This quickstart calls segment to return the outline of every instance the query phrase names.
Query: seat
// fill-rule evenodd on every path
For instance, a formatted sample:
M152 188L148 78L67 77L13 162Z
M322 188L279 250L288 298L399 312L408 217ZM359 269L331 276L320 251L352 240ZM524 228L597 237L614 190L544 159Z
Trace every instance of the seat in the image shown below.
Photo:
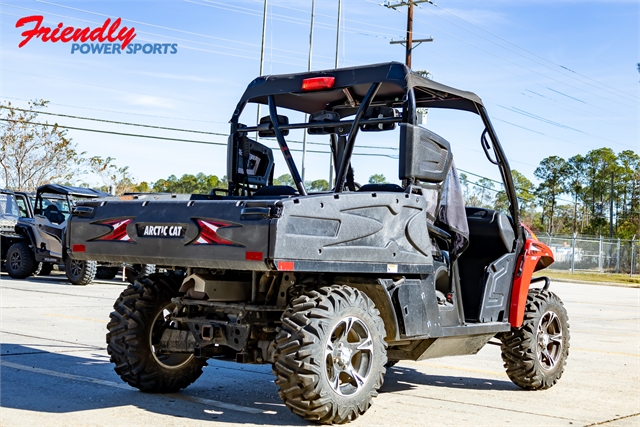
M459 262L465 317L469 320L478 320L481 299L484 291L487 267L506 253L511 252L515 236L509 217L503 213L484 208L466 207L466 212L469 228L469 246L461 256Z
M293 196L298 195L297 191L293 187L286 185L273 185L271 186L265 186L261 188L253 194L254 197L269 196Z
M45 208L43 215L52 223L55 224L60 224L66 220L65 216L63 215L55 205L50 205Z
M366 184L360 187L359 192L404 192L404 189L400 186L396 184Z

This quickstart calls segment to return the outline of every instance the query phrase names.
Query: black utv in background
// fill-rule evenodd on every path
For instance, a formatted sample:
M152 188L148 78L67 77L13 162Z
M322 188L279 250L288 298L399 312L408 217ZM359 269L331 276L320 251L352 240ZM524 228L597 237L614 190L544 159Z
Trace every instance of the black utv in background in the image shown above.
M13 191L5 189L0 189L0 258L3 264L7 258L8 248L15 243L21 241L22 237L15 232L15 226L20 216L20 211Z
M22 279L32 275L49 275L56 264L64 270L72 284L86 285L94 279L109 280L115 278L119 271L123 271L124 278L131 283L140 277L154 273L156 269L154 265L113 263L77 262L66 257L62 248L68 217L73 206L78 199L83 199L110 196L94 189L48 184L38 188L36 193L16 191L14 194L20 218L15 217L11 226L15 238L3 246L3 255L11 250L12 263L7 270L12 278Z
M91 189L58 185L54 184L48 184L38 188L33 203L27 193L21 193L23 214L31 215L20 218L15 225L15 232L21 236L21 240L14 243L8 249L7 271L12 278L23 279L32 275L38 268L45 269L45 274L51 271L54 264L64 263L66 274L70 282L76 285L86 285L92 281L96 273L97 263L93 261L81 261L73 260L66 256L64 248L64 236L67 225L67 221L74 203L73 198L92 198L108 196L108 194Z
M386 368L398 361L477 353L494 336L501 341L506 374L524 389L545 389L555 384L563 373L569 345L567 314L559 298L548 290L548 278L542 289L529 289L533 272L553 263L551 251L521 227L510 167L479 96L427 80L397 62L342 69L260 77L250 83L234 111L228 143L227 168L229 187L227 194L133 196L130 201L114 198L83 201L74 209L67 234L68 255L74 259L176 266L163 274L153 274L128 287L117 300L108 326L107 345L116 371L125 382L146 392L174 392L196 381L209 357L233 357L238 363L271 363L281 398L295 414L320 423L347 423L368 410L383 382ZM463 110L477 115L485 127L478 139L487 157L500 171L510 205L509 213L465 207L449 141L416 124L416 108ZM364 185L356 191L351 160L357 137L364 132L384 132L397 129L399 153L398 175L403 185ZM285 138L294 128L327 136L334 157L336 184L330 192L307 193ZM274 155L271 149L251 136L275 138L297 188L273 185ZM250 127L239 121L248 102L268 105L269 115ZM308 113L308 122L291 122L287 114L302 117Z

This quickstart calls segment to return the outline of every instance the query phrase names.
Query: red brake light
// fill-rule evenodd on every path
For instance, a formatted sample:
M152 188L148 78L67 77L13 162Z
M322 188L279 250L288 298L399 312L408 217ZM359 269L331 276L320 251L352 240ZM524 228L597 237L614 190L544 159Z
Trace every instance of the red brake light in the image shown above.
M335 77L327 76L323 77L308 78L303 80L302 85L302 91L312 91L325 89L332 88L335 82Z

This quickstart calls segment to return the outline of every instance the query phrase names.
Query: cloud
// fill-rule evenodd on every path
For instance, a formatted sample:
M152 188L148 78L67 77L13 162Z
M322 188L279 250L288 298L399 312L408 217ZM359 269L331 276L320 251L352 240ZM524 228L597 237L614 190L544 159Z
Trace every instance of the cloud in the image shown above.
M157 107L167 109L176 109L176 105L168 99L166 98L147 95L131 95L125 100L130 104L138 106L142 106Z
M203 83L221 83L224 81L221 79L214 79L208 78L192 75L176 74L170 73L161 73L153 72L139 71L134 73L141 75L161 79L169 79L174 80L194 82Z
M477 26L488 27L511 22L508 15L494 10L478 9L458 9L449 7L445 7L446 11L441 8L432 8L428 9L432 14L441 16L445 19L450 20L455 20L454 15Z

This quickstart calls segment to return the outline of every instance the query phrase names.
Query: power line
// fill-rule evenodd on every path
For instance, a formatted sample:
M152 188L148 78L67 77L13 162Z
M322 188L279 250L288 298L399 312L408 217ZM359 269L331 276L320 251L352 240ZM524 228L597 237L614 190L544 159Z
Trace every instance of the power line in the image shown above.
M181 33L201 37L223 41L229 43L233 43L256 47L260 47L259 44L244 42L234 39L223 38L210 35L183 30L135 20L127 19L126 20L133 23ZM54 3L42 0L35 0L37 2L63 8L105 17L110 17L110 15L104 14L97 12ZM278 48L273 48L273 50L304 55L304 52L301 52ZM327 59L331 59L330 57L317 55ZM70 19L78 19L76 18L66 17Z
M561 65L547 59L495 34L464 19L442 7L434 4L438 9L442 10L471 25L493 36L534 56L570 72L594 82L620 92L619 95L603 88L598 88L601 90L629 101L635 102L636 99L627 98L628 94L599 82L599 81L590 78ZM453 25L484 39L513 53L558 73L566 77L571 77L544 63L530 58L512 49L510 49L476 32L455 23L437 14L431 10L419 6L421 10L426 10L433 15L448 22ZM621 92L624 96L620 95Z
M21 123L39 126L52 127L57 127L67 129L87 132L91 132L116 135L120 136L135 137L170 141L183 142L210 145L228 146L228 142L217 142L209 141L193 140L178 138L173 138L157 136L119 132L85 128L75 127L57 124L42 123L27 121L28 122L17 120L0 118L1 121L16 123ZM377 153L353 153L354 155L363 156L381 157L392 158L397 158L397 156ZM307 150L306 152L322 154L331 154L329 151L319 151ZM291 149L289 151L302 152L302 149ZM303 143L300 141L289 141L296 143ZM329 144L314 143L318 145L327 145ZM362 149L367 147L358 147Z
M600 140L608 142L627 147L634 147L633 145L625 144L620 142L597 136L587 132L568 126L558 122L553 121L518 108L514 107L509 107L498 104L496 104L500 107L521 115L540 121L547 124L570 130L587 135Z
M224 105L213 103L179 98L175 98L158 95L150 95L145 93L132 91L124 89L119 89L112 86L107 88L104 86L73 80L65 79L21 71L5 68L0 68L0 70L20 74L27 75L54 80L70 83L94 87L106 90L123 92L131 94L143 95L149 97L158 98L189 103L195 103L212 106L220 107ZM229 107L226 104L225 107Z
M169 38L173 41L182 41L225 49L236 50L248 54L250 54L254 52L230 47L216 45L208 43L185 39L142 31L138 33L156 37ZM204 49L200 49L190 46L181 45L180 47L184 49L201 51L205 52L252 60L256 60L251 56L246 56L234 53L214 51ZM103 23L63 15L52 13L47 13L49 15L97 25L102 24ZM4 3L0 3L2 5L39 13L45 13L45 12L37 10L8 4ZM273 62L289 65L300 66L300 64L283 61L275 60ZM156 40L147 39L143 37L137 37L138 40L153 42ZM13 16L21 16L2 11L0 11L3 14ZM276 56L291 59L298 59L279 55ZM45 20L45 22L52 22L49 20ZM206 37L204 34L200 36Z
M561 92L553 90L530 78L512 71L504 67L487 60L485 56L481 56L468 50L463 49L456 45L447 41L447 40L443 38L439 39L439 43L433 46L433 50L438 50L438 45L442 43L452 45L458 51L475 56L487 64L504 71L512 75L527 81L544 89L553 91L565 96L570 96ZM448 58L448 59L469 68L469 64L452 57L441 51L436 55L440 58ZM559 108L572 112L578 112L582 114L586 114L592 117L600 118L600 116L595 114L591 114L583 110L570 109L558 105L552 104ZM615 112L607 109L599 105L594 105L590 103L587 103L589 107L596 108L600 111L608 112L616 115L617 116L621 116L620 112ZM546 99L557 103L558 101L536 93L538 95ZM443 33L456 38L455 36L443 31ZM478 69L471 65L471 69ZM491 99L484 96L483 96L484 99ZM486 70L478 70L482 72ZM625 116L625 118L631 118L626 116Z
M461 38L455 36L433 25L421 20L417 18L413 18L417 21L430 26L435 29L443 33L460 41L484 52L490 55L512 64L518 67L525 69L530 72L537 74L541 74L525 66L504 57L480 47L472 43ZM575 89L598 97L599 98L603 98L602 96L562 81L548 75L544 76L563 85L565 85ZM635 107L628 104L624 104L610 98L605 98L610 101L626 107ZM626 98L623 99L627 100Z
M366 25L370 27L375 27L395 31L396 29L392 27L383 26L381 25L373 24L366 22L349 19L341 19L341 22L349 22ZM281 4L272 4L273 7L277 7L296 11L307 14L308 12L307 10L294 8L289 6L285 6ZM326 17L331 19L335 19L335 16L333 15L319 13L315 13L316 16L321 16ZM257 3L261 3L261 0L252 0ZM385 34L383 33L377 33L380 34Z
M226 133L222 133L202 131L187 129L164 127L145 124L116 121L86 117L39 111L30 110L14 107L9 107L0 105L0 109L11 109L24 112L31 112L38 114L84 120L100 122L128 126L132 126L180 132L185 132L202 134L226 137L230 136ZM371 149L399 151L397 147L371 146L360 145L357 147ZM308 144L328 146L330 145L327 143L313 142L309 141ZM293 140L289 140L289 142L298 143L304 143L301 141Z
M201 0L207 3L202 3L191 0L182 0L188 3L198 4L198 5L210 7L253 16L262 16L262 14L254 9L244 8L223 3L220 3L209 0ZM272 17L275 16L275 20L292 23L300 25L308 25L307 19L297 18L293 18L286 15L275 14L271 13ZM368 36L387 38L393 37L393 35L385 33L368 31L368 33L358 29L346 29L346 26L344 31L348 32ZM326 29L331 29L335 28L333 25L321 23L322 24L315 24L319 27Z
M66 129L89 132L122 136L144 138L170 141L212 145L227 146L228 143L209 141L193 140L178 138L174 138L110 131L96 129L82 128L56 124L42 123L27 121L29 122L11 119L0 118L0 121L29 124L38 126L53 127L58 127ZM499 181L458 168L460 172L503 185L502 181ZM353 153L354 155L378 157L397 158L396 156L374 153ZM498 193L503 190L498 190L475 183L470 183ZM310 150L306 152L321 154L331 154L327 151ZM156 127L152 126L119 122L111 122L113 123L134 125L148 127ZM516 189L526 192L530 195L535 197L535 195L526 189L516 187ZM392 147L373 147L361 146L358 148L375 148L379 149ZM227 136L226 134L214 133L207 133L218 136ZM302 152L302 149L291 149L291 151L298 152ZM557 200L572 203L574 202L558 198ZM291 140L290 142L297 143L303 143L300 141ZM329 145L327 144L315 143L319 145ZM30 110L20 110L24 112ZM82 117L73 117L77 119ZM103 121L98 118L97 121ZM208 132L199 132L203 134Z
M634 147L634 146L603 138L563 124L558 122L554 122L515 107L507 107L500 105L498 101L493 100L494 103L499 106L507 109L515 113L544 122L544 123L576 131L607 142L629 147ZM531 81L535 84L539 84L527 78L520 76L494 64L488 63L490 64L519 77L524 78ZM535 133L541 133L503 120L502 121ZM454 58L440 52L438 56L443 56L455 61L460 62ZM601 110L610 112L614 114L618 114L600 107ZM570 141L562 140L564 141L581 146L582 145ZM555 92L568 96L562 93L546 87L546 89L552 90ZM492 100L492 98L484 97L482 98ZM560 138L554 138L561 140Z
M0 118L0 121L28 124L38 126L53 127L57 127L66 129L90 132L132 137L136 137L172 141L193 143L215 145L222 145L226 147L227 143L210 142L206 141L192 140L147 135L127 133L94 129L82 128L56 124L42 123L9 119Z
M204 120L192 119L176 117L153 115L132 112L118 111L113 110L101 109L91 107L83 106L78 106L58 103L54 102L50 102L51 105L54 105L78 109L105 112L118 114L133 115L141 116L146 117L167 119L183 121L199 122L203 123L222 124L228 124L228 122L219 122ZM32 100L21 98L11 97L7 96L3 96L3 98L29 102Z
M10 109L23 112L32 112L38 115L41 114L45 115L92 121L121 125L134 126L157 129L164 130L195 133L222 136L228 136L228 135L221 133L201 131L195 130L166 127L145 124L135 123L131 123L102 119L85 117L41 111L35 111L13 107L9 107L0 105L0 109Z
M501 37L471 22L436 4L432 4L436 7L450 14L472 26L477 28L497 38L530 54L571 73L575 74L590 81L614 90L626 96L630 95L618 89L591 78L568 68L562 65L541 56L508 40ZM468 31L469 30L447 20L453 24ZM548 68L559 73L559 71L547 66ZM635 102L637 99L629 99ZM429 12L434 13L430 9ZM494 43L500 46L498 43L492 42ZM472 32L472 33L477 35L477 33ZM613 93L605 90L606 92Z
M458 171L466 174L470 175L496 183L500 185L504 188L504 182L496 180L457 168ZM524 192L533 197L537 197L535 193L533 193L529 190L521 187L518 187L514 185L515 189ZM496 190L490 187L487 187L477 183L470 182L471 184L493 191L497 193L504 191L505 190ZM556 200L570 203L574 203L574 200L569 200L558 198Z

